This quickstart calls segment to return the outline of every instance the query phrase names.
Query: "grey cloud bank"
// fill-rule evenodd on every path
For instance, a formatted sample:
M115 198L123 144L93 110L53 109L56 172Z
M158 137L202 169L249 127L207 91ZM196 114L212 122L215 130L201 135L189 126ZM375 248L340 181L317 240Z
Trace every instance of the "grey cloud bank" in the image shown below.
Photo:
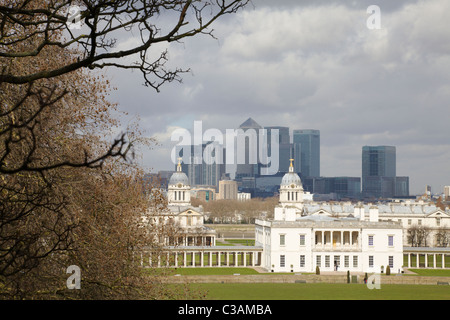
M151 150L142 150L143 158L142 163L153 171L174 169L169 155L174 143L170 141L171 134L178 126L190 130L194 120L202 120L204 128L236 128L250 116L263 126L287 126L291 129L317 129L321 131L321 174L325 176L361 176L361 148L365 145L393 145L397 147L397 174L410 176L410 193L422 193L427 183L437 192L450 183L450 120L449 113L450 91L450 31L446 12L450 12L450 3L445 0L407 1L377 1L381 11L381 30L369 30L366 26L367 15L366 10L372 1L260 1L237 14L214 24L216 40L207 36L189 39L183 43L168 45L170 61L169 65L193 70L183 76L183 83L167 84L159 94L142 86L141 74L115 70L107 71L113 83L119 89L110 96L131 116L139 114L141 125L148 135L157 138L161 145ZM122 42L133 40L129 37Z

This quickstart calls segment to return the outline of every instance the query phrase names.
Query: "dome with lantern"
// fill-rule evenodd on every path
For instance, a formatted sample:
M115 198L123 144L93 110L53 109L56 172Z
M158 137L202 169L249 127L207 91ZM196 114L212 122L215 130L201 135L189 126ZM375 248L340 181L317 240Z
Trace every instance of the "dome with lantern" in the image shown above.
M181 168L180 158L177 167L177 171L174 173L173 173L168 182L168 185L185 186L189 185L189 180L187 175L185 174L187 173L182 172L182 166Z
M187 176L184 172L178 171L174 173L173 173L169 180L168 185L177 185L181 184L184 186L188 185L189 184L189 180Z
M299 188L303 189L301 179L298 174L294 172L293 162L292 164L293 159L290 159L291 163L290 162L289 172L284 175L281 181L280 188L286 187L295 188Z

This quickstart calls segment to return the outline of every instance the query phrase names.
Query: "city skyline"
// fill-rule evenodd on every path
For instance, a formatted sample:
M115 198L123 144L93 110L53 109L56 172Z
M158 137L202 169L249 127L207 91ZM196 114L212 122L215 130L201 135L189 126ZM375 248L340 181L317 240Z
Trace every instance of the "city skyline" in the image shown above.
M321 131L321 176L361 176L361 147L365 145L392 145L397 147L397 176L410 176L410 194L423 194L426 185L432 185L432 192L442 192L444 186L449 184L450 130L447 117L450 94L450 59L448 45L450 41L446 12L450 10L450 2L442 0L378 1L381 12L381 30L369 30L366 25L368 6L374 4L369 1L348 2L336 1L296 1L282 0L275 2L259 0L254 5L217 23L214 28L215 39L208 36L189 39L182 43L174 43L154 49L168 49L168 68L190 68L191 72L183 75L183 83L171 83L161 87L161 92L157 93L141 85L143 80L137 74L121 70L111 70L107 72L113 86L119 87L110 96L128 116L121 116L124 127L137 118L146 136L155 138L159 144L151 149L140 149L143 167L152 172L173 169L170 161L171 133L177 128L190 129L194 120L203 121L205 127L218 129L235 128L250 116L263 126L283 126L302 129L316 128ZM117 41L118 48L125 48L136 40L128 34Z
M281 126L262 126L250 117L238 127L245 133L248 129L256 131L265 129L269 138L271 130L275 129L279 131L278 148L279 161L280 165L278 173L288 172L288 166L283 164L293 164L294 172L300 174L303 180L304 188L312 193L319 194L337 193L341 197L357 198L361 196L365 198L379 198L406 197L410 196L409 176L397 176L396 146L362 146L361 173L355 177L334 175L326 176L320 175L320 130L312 129L293 129ZM235 166L231 166L232 170L225 170L225 159L224 155L226 152L225 143L221 146L223 162L216 165L195 164L190 158L194 156L194 150L201 147L192 145L187 147L179 144L175 147L177 157L181 156L187 163L183 163L183 170L188 176L192 185L209 185L217 187L222 173L226 173L234 179L240 181L244 177L262 177L266 176L260 173L261 163L255 164L247 164L250 158L248 142L240 152L245 152L246 163ZM205 168L218 172L213 180L205 180L202 173ZM256 183L252 188L249 184L247 179L246 187L256 191L258 183L255 179L251 184ZM190 149L191 156L187 159L181 150ZM267 143L268 154L272 156L270 140L268 138ZM261 141L258 140L253 153L258 153ZM204 141L200 153L211 141ZM199 135L195 131L191 136ZM237 148L234 153L240 153ZM201 128L207 131L211 129ZM359 185L359 191L355 188Z
M339 175L331 173L327 175L309 175L302 172L298 165L298 160L294 161L295 172L301 174L306 178L312 177L333 179L334 178L348 178L357 177L361 178L360 183L362 194L363 192L363 187L364 171L370 170L364 166L364 150L381 150L388 155L386 160L387 166L384 165L385 161L379 162L384 164L376 169L377 174L374 174L373 167L370 175L378 176L378 171L380 176L391 177L396 177L397 167L396 146L391 146L381 145L373 146L361 145L359 151L360 172L356 174L347 174ZM320 144L320 130L308 128L309 129L294 129L289 127L278 125L267 126L261 125L251 117L250 117L237 128L242 129L253 129L257 130L262 129L270 130L271 129L280 129L283 135L280 134L280 146L286 143L285 137L287 128L288 137L291 150L291 156L286 159L286 169L289 165L289 158L295 159L295 134L301 133L307 135L313 135L318 136L318 154L314 155L319 158L318 168L313 169L315 172L320 171L321 164L320 159L322 151ZM235 165L225 166L229 169L223 169L225 173L233 175L237 171ZM151 172L156 173L159 171L175 171L176 164L175 162L171 168L170 165L158 170ZM430 185L424 185L417 195L425 194L425 188ZM405 183L401 178L409 178L408 173L400 177L399 183ZM444 188L441 190L433 190L434 193L444 193ZM246 167L256 165L241 164L241 166ZM209 142L204 140L202 148ZM248 149L246 152L246 161L248 161ZM173 142L173 146L176 148L176 142ZM280 169L284 167L280 162ZM203 130L212 129L205 127ZM183 162L183 168L187 167ZM287 168L285 171L278 172L288 172ZM410 192L409 195L416 195ZM189 171L183 169L186 173ZM408 191L412 188L406 188ZM188 131L192 131L191 127ZM194 148L194 144L190 147ZM280 152L280 160L282 159ZM409 181L405 182L409 185ZM199 178L192 178L194 180ZM227 129L221 129L224 131Z

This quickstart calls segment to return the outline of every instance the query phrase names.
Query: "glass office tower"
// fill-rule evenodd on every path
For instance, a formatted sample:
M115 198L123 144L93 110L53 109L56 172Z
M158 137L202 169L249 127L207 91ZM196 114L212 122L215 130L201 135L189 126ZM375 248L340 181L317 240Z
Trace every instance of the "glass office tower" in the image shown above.
M362 192L364 197L369 198L380 198L403 197L409 195L409 177L396 177L396 148L393 146L364 146L362 149Z
M294 170L299 173L300 173L302 177L320 177L320 130L293 130L293 146L294 166Z
M238 140L235 146L235 157L240 158L238 157L243 157L244 161L237 160L236 171L236 175L235 177L238 181L244 177L254 177L259 175L259 167L260 167L258 159L259 151L259 130L263 128L255 121L251 118L248 118L245 122L240 125L239 129L242 129L242 134L238 134L236 139ZM239 144L243 142L243 145Z
M382 176L387 177L396 177L396 148L393 146L364 146L362 150L362 177L376 176L378 177Z
M275 126L264 127L267 131L267 142L268 150L267 154L269 157L273 157L272 151L271 138L271 134L272 130L278 130L279 137L278 142L278 149L279 147L278 153L279 157L278 162L279 166L278 171L279 172L285 173L289 171L289 167L290 163L292 145L290 141L289 127Z

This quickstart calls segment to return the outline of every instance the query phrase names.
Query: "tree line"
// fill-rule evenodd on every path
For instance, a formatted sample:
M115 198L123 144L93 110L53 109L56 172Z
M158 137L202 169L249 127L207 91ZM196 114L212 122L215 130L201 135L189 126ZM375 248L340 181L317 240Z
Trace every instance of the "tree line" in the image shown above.
M208 217L207 223L242 223L253 224L257 218L261 218L262 213L267 218L273 217L274 208L278 203L278 197L271 197L269 198L255 198L243 201L229 199L225 200L221 199L207 202L199 199L192 199L192 204L197 206L202 204L204 212Z

